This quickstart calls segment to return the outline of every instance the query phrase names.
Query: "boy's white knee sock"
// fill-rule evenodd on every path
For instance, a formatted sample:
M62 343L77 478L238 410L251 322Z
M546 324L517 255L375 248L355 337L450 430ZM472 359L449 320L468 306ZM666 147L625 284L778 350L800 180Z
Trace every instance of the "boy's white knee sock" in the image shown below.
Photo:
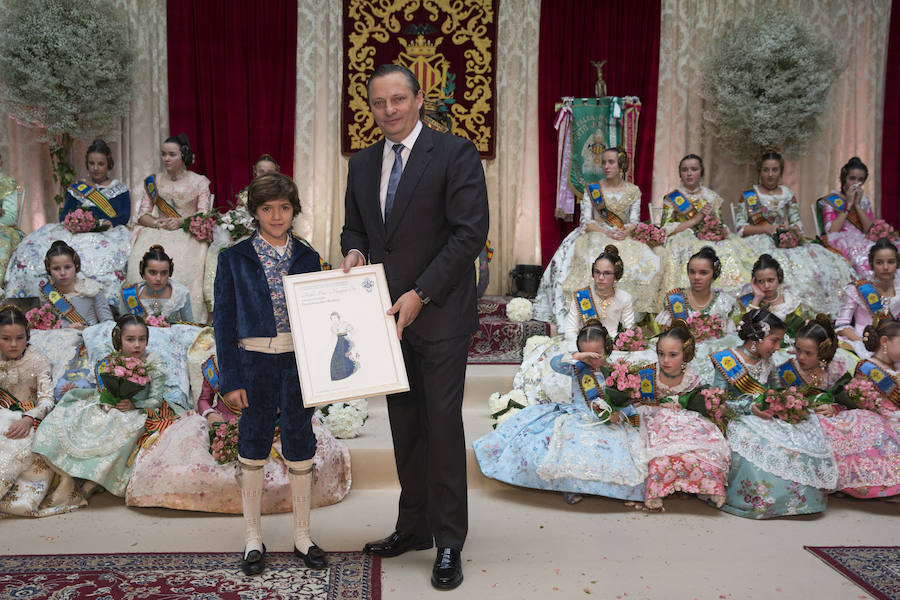
M245 523L245 547L244 554L245 558L253 549L262 552L262 540L260 528L261 506L261 500L264 472L263 468L269 459L247 459L239 456L239 461L241 465L241 484L242 506Z
M291 488L293 515L294 535L293 533L295 547L306 555L313 544L310 538L309 527L309 519L311 504L312 481L314 464L313 458L302 461L284 461L289 469L289 476Z

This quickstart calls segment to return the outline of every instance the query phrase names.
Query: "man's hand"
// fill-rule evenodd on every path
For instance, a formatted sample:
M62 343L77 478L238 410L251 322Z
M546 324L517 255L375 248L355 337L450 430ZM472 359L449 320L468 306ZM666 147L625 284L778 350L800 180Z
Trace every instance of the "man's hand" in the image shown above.
M398 315L397 322L397 328L398 338L402 340L402 333L403 329L413 323L421 310L423 305L421 299L414 290L410 290L402 295L392 307L387 312L388 315Z
M364 265L365 262L360 252L356 250L352 250L341 260L340 267L345 274L353 267Z
M246 390L242 388L226 393L223 397L223 399L226 403L226 405L230 404L238 406L240 408L246 408L248 405Z

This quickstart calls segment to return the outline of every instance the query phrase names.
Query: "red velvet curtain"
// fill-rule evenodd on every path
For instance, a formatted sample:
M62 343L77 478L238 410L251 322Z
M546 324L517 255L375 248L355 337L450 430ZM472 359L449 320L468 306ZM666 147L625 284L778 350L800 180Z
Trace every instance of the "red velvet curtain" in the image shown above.
M168 0L167 5L167 28L170 125L172 134L187 133L197 158L192 169L211 179L216 207L226 208L233 205L235 195L250 182L252 163L263 153L272 154L286 175L292 175L296 84L297 12L296 0L268 0L264 3L248 0Z
M886 71L882 147L881 176L882 187L880 201L882 217L896 228L900 227L900 154L900 3L894 2L892 6Z
M563 96L592 97L597 73L590 60L608 60L604 74L609 96L638 96L642 103L635 157L635 182L643 193L642 218L647 217L651 191L655 134L659 57L659 45L661 2L657 0L542 0L539 47L539 79L538 106L539 110L540 224L543 264L548 263L562 239L577 223L566 223L555 218L556 147L557 141L554 125L554 106Z

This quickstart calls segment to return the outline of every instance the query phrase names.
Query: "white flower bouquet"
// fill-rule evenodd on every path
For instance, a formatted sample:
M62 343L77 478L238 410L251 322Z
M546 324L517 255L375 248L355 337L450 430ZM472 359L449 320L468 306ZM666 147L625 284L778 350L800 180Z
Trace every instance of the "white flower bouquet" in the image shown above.
M337 403L321 407L315 412L323 424L336 438L345 439L354 438L358 436L368 416L368 404L366 398L347 402Z
M531 302L524 298L514 298L507 304L506 309L507 317L514 322L523 322L531 320L533 312L533 307Z

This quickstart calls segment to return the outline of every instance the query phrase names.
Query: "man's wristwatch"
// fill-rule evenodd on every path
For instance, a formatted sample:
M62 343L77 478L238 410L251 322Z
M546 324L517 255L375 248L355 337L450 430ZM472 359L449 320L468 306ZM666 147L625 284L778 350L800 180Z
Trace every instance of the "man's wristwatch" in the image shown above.
M414 289L415 292L418 296L423 305L427 305L432 299L426 295L417 285Z

